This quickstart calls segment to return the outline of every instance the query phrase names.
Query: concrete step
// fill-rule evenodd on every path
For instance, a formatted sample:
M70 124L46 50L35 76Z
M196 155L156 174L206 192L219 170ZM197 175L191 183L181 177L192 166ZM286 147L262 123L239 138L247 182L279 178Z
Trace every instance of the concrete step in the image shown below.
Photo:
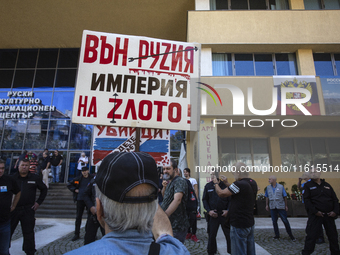
M76 210L76 204L57 204L45 203L45 200L44 203L38 208L49 209L54 210L58 212L58 211L69 210Z
M48 192L46 197L43 203L39 208L36 213L36 217L47 218L75 218L76 214L76 205L73 200L73 196L72 192L68 190L67 185L58 183L59 184L50 184ZM39 192L38 193L39 196Z
M62 200L48 199L46 196L46 198L43 203L43 204L48 205L56 205L60 206L61 205L75 205L75 203L72 198L72 200Z
M43 218L76 218L76 210L75 208L71 209L63 209L58 210L54 209L48 209L39 207L35 214L36 217ZM87 212L88 211L84 210L83 216L83 220L87 218Z
M61 183L50 183L49 185L49 189L67 189L67 184Z

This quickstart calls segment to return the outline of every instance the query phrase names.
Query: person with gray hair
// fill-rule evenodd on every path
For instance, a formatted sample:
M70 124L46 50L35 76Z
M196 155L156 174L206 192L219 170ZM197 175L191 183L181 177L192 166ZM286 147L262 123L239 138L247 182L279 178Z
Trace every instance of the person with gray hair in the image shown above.
M278 214L285 226L287 233L292 241L295 242L296 240L292 233L290 225L287 216L288 207L287 204L287 195L283 185L277 183L277 178L273 175L269 177L269 184L266 189L265 195L266 199L266 211L270 211L273 224L275 235L272 239L279 239L280 235L278 225L277 223L278 219Z
M155 161L149 154L140 152L115 152L105 157L100 166L95 180L96 190L96 208L98 221L105 230L105 236L99 240L67 253L68 255L79 254L105 254L109 255L120 254L183 254L188 255L190 254L184 245L174 238L170 222L167 216L159 206L157 201L158 181L157 165Z
M249 171L247 171L247 167L243 162L238 162L233 165L233 174L236 180L231 184L228 183L227 179L222 180L228 187L222 190L219 185L220 180L215 178L213 181L216 193L221 197L231 197L231 201L228 214L230 215L230 227L231 249L231 254L242 254L255 255L254 228L254 216L253 214L257 189L257 185L255 181L249 177Z

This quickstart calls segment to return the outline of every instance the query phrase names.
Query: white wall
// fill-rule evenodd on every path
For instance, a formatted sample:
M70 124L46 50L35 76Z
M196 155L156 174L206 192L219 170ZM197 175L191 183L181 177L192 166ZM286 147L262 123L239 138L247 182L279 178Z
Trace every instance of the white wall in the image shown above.
M210 5L209 0L195 0L195 8L196 12L198 10L208 10L210 9Z
M212 76L212 52L211 48L202 48L201 51L201 76Z

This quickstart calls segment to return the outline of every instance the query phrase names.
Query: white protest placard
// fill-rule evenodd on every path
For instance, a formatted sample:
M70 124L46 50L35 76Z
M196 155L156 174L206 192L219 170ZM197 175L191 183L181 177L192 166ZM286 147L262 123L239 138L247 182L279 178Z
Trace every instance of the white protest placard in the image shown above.
M197 131L199 119L198 94L197 83L199 75L199 60L200 44L163 40L144 37L105 33L84 30L83 34L72 118L73 123L101 125L183 130Z

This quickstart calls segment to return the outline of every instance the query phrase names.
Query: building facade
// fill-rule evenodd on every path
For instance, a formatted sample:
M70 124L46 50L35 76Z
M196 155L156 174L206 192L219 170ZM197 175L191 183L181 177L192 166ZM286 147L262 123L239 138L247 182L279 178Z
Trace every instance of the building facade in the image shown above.
M6 159L6 170L10 172L17 158L23 149L39 152L44 148L60 150L64 157L65 181L74 176L74 165L83 150L90 157L92 126L72 123L71 116L82 30L88 30L154 37L163 39L201 43L201 82L212 86L220 96L222 103L202 93L201 98L201 123L199 132L187 132L187 149L188 161L194 177L198 179L201 191L209 178L206 168L210 166L229 166L240 160L253 167L264 166L271 167L290 166L290 172L277 172L278 181L285 181L288 192L301 174L299 167L316 163L327 166L327 171L323 175L335 188L340 197L339 175L337 171L330 171L330 165L334 170L340 163L340 118L339 110L340 46L340 0L254 0L138 1L87 1L67 3L60 1L35 1L28 3L12 1L3 5L1 12L0 69L0 90L2 103L0 112L1 156ZM254 114L255 110L266 110L272 108L273 92L277 80L284 76L297 79L297 84L307 78L314 77L312 93L314 110L312 116L296 114L284 116L275 109L268 115ZM234 98L226 85L232 85L240 89L245 98L241 114L233 103ZM270 173L257 173L250 174L258 182L262 193ZM254 110L247 103L250 97ZM216 119L222 120L217 124L213 126ZM230 173L225 173L229 178L233 178ZM252 87L252 97L248 92Z
M339 181L340 153L340 71L340 40L338 23L340 19L340 2L336 0L323 1L299 0L234 0L197 0L195 11L188 11L188 26L187 41L202 43L201 66L201 81L216 89L215 100L207 94L201 93L201 124L199 133L191 132L189 136L190 143L189 150L191 167L196 168L200 178L201 190L209 179L209 166L221 167L230 166L237 161L241 161L250 166L252 173L249 175L257 181L262 193L268 184L268 177L274 173L280 181L284 181L287 192L292 193L291 189L303 172L310 169L311 164L317 165L322 172L322 177L329 181L340 195ZM311 115L306 115L299 110L292 110L293 105L287 105L286 116L282 111L280 102L283 97L275 95L274 87L280 95L282 87L309 87L311 92L310 109ZM291 99L303 98L302 93L292 93ZM225 169L227 177L233 180L233 175ZM217 93L223 102L218 102ZM310 83L304 82L312 78Z
M38 155L45 147L52 151L58 149L63 156L62 178L65 182L76 175L76 164L81 152L85 152L87 156L91 158L92 131L94 126L72 123L71 118L77 73L79 52L83 30L87 30L153 37L170 40L186 41L186 32L187 10L194 10L194 1L173 1L169 2L151 1L104 1L83 1L79 3L68 3L61 1L34 1L29 3L15 2L4 3L1 11L0 74L0 142L1 158L6 159L6 172L13 173L16 160L23 150L31 151Z

